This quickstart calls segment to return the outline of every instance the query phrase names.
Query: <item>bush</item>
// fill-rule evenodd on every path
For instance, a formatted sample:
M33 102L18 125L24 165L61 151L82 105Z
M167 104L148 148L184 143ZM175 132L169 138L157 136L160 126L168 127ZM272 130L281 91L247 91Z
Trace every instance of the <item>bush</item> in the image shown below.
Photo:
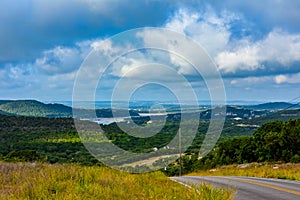
M4 160L7 161L17 161L17 162L21 161L25 162L24 161L28 162L37 161L41 159L35 150L13 150L4 157Z
M294 163L299 163L300 161L300 156L297 154L295 155L291 158L291 162Z

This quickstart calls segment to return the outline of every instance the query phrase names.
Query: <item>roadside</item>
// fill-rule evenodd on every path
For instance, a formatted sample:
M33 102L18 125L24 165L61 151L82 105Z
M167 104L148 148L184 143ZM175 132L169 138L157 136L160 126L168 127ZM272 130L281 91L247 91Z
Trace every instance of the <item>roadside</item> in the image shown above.
M251 177L270 178L284 179L291 180L295 180L300 181L300 163L294 164L296 163L288 163L284 164L276 163L249 163L245 164L239 164L225 166L221 166L217 168L204 170L199 171L188 174L188 176L247 176Z

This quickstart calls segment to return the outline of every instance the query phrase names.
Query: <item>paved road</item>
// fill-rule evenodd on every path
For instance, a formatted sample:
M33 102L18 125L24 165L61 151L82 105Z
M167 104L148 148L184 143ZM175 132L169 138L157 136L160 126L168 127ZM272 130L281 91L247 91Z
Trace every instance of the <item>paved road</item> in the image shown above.
M237 192L235 196L235 200L288 200L300 200L300 181L292 181L279 179L261 178L249 177L227 176L185 176L183 177L171 177L172 180L183 183L192 184L205 183L209 183L216 187L235 188Z

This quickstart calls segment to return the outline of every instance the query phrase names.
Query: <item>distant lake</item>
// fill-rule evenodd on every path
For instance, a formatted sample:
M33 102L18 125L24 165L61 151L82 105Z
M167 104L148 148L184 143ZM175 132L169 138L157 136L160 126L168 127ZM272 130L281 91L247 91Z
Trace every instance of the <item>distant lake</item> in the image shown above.
M89 119L84 119L82 120L87 120L95 122L99 124L106 125L108 125L115 122L125 122L127 118L128 119L131 117L119 117L117 118L105 118Z

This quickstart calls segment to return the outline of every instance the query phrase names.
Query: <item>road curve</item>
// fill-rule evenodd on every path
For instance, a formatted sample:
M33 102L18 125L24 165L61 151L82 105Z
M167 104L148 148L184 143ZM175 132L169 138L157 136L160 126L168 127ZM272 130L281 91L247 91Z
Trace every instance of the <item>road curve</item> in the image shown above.
M235 188L236 190L235 200L296 200L300 200L300 181L294 181L278 179L262 178L251 177L231 176L184 176L182 177L171 177L172 180L182 183L187 184L193 184L206 183L211 184L215 187Z

